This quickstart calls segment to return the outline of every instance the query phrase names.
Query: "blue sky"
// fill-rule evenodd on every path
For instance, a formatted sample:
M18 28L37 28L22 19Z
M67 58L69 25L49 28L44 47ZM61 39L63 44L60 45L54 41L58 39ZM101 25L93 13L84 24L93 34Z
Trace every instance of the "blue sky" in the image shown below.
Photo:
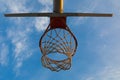
M78 41L78 48L75 55L74 56L72 61L72 65L71 69L67 71L53 72L48 69L44 68L41 64L40 58L42 56L38 46L39 40L39 39L43 33L49 23L49 18L7 18L3 16L4 13L21 12L52 12L52 0L10 0L4 1L6 0L0 0L0 80L66 80L119 80L120 78L120 62L119 64L120 58L120 25L120 4L119 6L120 0L64 0L65 4L64 5L64 11L67 12L99 12L112 13L115 15L111 18L96 18L98 17L91 18L87 17L85 18L81 17L77 18L77 17L67 19L67 23L69 27L72 31L76 37Z

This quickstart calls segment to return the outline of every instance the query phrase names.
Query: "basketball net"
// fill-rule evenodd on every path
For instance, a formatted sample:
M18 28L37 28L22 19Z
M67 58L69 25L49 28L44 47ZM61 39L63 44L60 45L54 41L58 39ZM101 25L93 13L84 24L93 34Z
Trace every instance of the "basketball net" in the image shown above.
M47 68L48 68L53 71L57 71L57 72L61 70L66 70L70 69L71 66L72 56L75 54L77 46L77 41L75 37L66 24L66 18L62 17L58 18L54 17L55 18L51 18L50 23L48 26L46 30L42 36L39 43L39 46L41 50L42 54L42 59L41 57L42 65ZM58 60L53 59L51 59L55 57L50 58L49 55L55 55L53 54L58 54L68 56L62 60L59 60L59 57L57 58Z

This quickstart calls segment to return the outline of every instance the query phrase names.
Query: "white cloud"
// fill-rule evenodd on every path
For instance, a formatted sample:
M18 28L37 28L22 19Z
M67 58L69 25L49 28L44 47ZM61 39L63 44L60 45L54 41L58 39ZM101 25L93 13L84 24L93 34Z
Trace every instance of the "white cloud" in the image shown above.
M2 5L1 9L2 7L3 9L1 10L4 10L5 12L5 10L16 13L17 12L27 12L28 10L27 8L26 10L25 4L26 0L19 1L17 0L10 0L6 1L4 0L0 0L0 2Z
M98 19L100 18L93 20L95 21L94 25L100 28L95 28L99 30L95 30L98 32L98 35L101 40L101 42L104 44L100 44L99 47L102 47L96 52L100 52L99 53L103 61L106 65L117 66L119 66L120 68L119 60L120 62L120 57L119 59L120 53L120 48L119 50L120 46L120 41L119 43L120 39L119 35L120 33L120 25L119 27L120 21L120 16L116 15L117 13L118 15L117 10L119 8L120 8L119 4L117 4L118 3L120 2L120 1L116 0L114 1L110 0L108 3L108 4L111 3L111 5L108 5L112 7L108 7L113 11L113 14L114 16L110 18L105 19L104 21L99 21L104 19ZM116 6L115 3L115 1L116 2ZM102 26L104 27L101 27Z
M0 65L5 66L7 66L8 62L8 52L9 54L8 46L4 43L0 43L1 44L0 47Z
M40 80L38 79L45 80L49 80L51 76L52 75L48 73L50 73L49 70L44 71L46 70L42 71L44 70L40 70L38 71L32 76L31 76L30 80Z
M32 52L28 50L32 50L29 45L30 42L28 40L30 31L32 31L31 26L35 25L36 30L39 31L43 30L48 26L49 20L48 18L35 18L35 20L33 22L29 23L24 23L25 19L20 19L19 17L20 21L17 20L19 19L15 19L15 23L14 22L13 26L8 29L8 36L10 40L11 40L14 47L14 51L15 68L14 70L19 74L19 69L23 64L24 61L31 57L32 53ZM120 69L118 68L113 68L113 66L116 66L118 64L119 67L119 51L119 42L118 37L120 36L115 36L119 34L119 29L118 24L119 26L119 20L114 19L114 25L112 21L110 25L108 25L110 29L106 28L105 27L104 31L100 31L99 35L102 35L102 38L104 38L108 36L114 36L112 37L117 39L117 41L114 40L112 44L110 45L100 45L101 47L104 46L104 47L99 50L101 51L95 51L100 53L101 58L106 65L112 66L112 68L109 68L102 70L95 75L97 76L92 76L87 78L86 80L97 80L95 79L99 78L99 80L110 80L111 77L113 80L117 80L120 79L119 74ZM0 3L3 3L2 7L6 8L1 10L10 10L10 12L27 12L31 10L27 9L26 8L26 0L19 1L17 0L12 0L4 1L6 0L1 0ZM51 0L39 0L39 1L44 7L39 11L42 12L49 12L51 10L51 6L52 2ZM0 64L5 65L6 65L8 60L6 59L8 54L7 49L8 49L7 46L4 45L2 46L7 48L1 50L0 57ZM97 4L98 2L93 3L93 0L91 3L92 3L87 6L85 11L83 10L84 12L93 12L95 10L96 6L99 6L100 4L99 5ZM118 8L115 1L113 1L114 3L114 7L117 8ZM44 80L45 78L45 76L43 76L49 73L46 73L42 75ZM105 46L111 46L113 48L107 47ZM95 26L99 25L97 21L96 23L97 25ZM24 27L26 26L29 26L29 28ZM109 50L109 52L106 52L106 50ZM80 19L81 20L85 21L86 20ZM80 22L82 21L77 21ZM14 24L16 24L17 22L17 25ZM5 53L7 54L2 54ZM112 54L112 58L111 56ZM40 74L39 72L38 74ZM14 6L11 6L12 5ZM117 43L114 43L115 42ZM115 62L117 63L114 63ZM38 78L38 75L37 76Z
M45 17L38 17L40 18L36 18L35 21L35 26L37 30L38 31L45 30L49 24L49 18ZM49 12L51 10L47 7L44 8L44 9L39 12Z
M102 70L98 72L98 73L93 75L93 76L85 78L84 80L97 80L95 79L100 80L119 80L120 78L120 68L118 67L112 67L108 66L106 67Z
M26 4L27 0L17 1L19 0L10 0L6 2L5 0L1 0L0 3L2 3L1 8L1 10L4 10L5 12L5 10L10 12L11 13L15 13L20 12L18 13L23 12L28 12L33 11L31 9L33 8L28 8ZM32 24L34 24L37 31L45 30L48 25L49 21L49 18L43 17L45 18L41 17L43 18L35 18L35 21L31 21L35 23ZM52 8L52 6L51 6L53 2L52 0L38 0L41 5L42 5L44 6L40 8L40 12L50 12ZM11 18L11 21L13 21L17 24L19 25L24 21L22 19L24 18Z
M14 55L15 65L14 70L18 76L20 72L19 71L19 70L21 67L24 61L28 59L30 56L31 58L33 48L32 50L30 47L32 45L28 44L31 42L27 39L29 39L29 34L31 30L28 30L28 28L24 28L24 31L23 28L19 28L21 26L16 27L18 28L12 27L11 29L8 29L7 33L8 31L8 36L10 40L11 40L14 47L14 52L13 50L14 54L13 57Z
M44 17L40 18L36 18L35 26L37 30L38 31L45 30L49 24L48 20L49 22L49 19L47 18L42 18Z
M17 76L22 73L20 73L20 68L21 68L25 60L29 59L31 57L32 53L32 51L35 49L31 49L31 45L30 44L28 44L32 42L27 39L30 39L29 33L31 33L31 30L32 32L35 27L36 29L38 31L45 30L48 25L49 21L49 19L47 18L36 18L32 20L24 21L27 19L21 18L11 18L11 19L9 18L13 24L13 27L12 25L9 29L8 27L7 33L9 40L12 42L13 46L13 53L15 65L13 70L16 72L16 76ZM4 4L3 5L2 8L3 6L5 10L11 12L11 13L22 12L26 12L33 11L25 7L27 6L26 4L26 0L20 1L14 0L10 0L6 2L7 1L3 0L1 1L0 2ZM50 7L52 3L50 2L52 1L46 0L39 0L40 4L44 6L40 9L40 12L49 12L51 9L51 7ZM29 28L27 27L24 26L29 26ZM34 24L35 26L34 28L33 26Z
M85 80L119 80L120 78L120 57L119 59L120 55L120 35L119 37L120 31L120 25L119 27L120 21L120 17L118 12L119 12L120 7L118 3L120 3L120 1L118 0L113 0L115 1L111 0L107 1L104 0L104 1L102 0L97 6L95 9L95 10L98 9L98 11L107 11L112 13L112 11L114 16L110 18L96 18L92 19L93 21L93 26L96 26L94 31L96 31L96 37L94 37L94 39L100 41L100 42L95 45L95 49L91 48L97 53L95 54L98 54L100 58L100 61L103 63L100 65L106 66L103 70L103 67L99 70L94 73L90 74L89 77L82 79ZM102 1L105 2L103 1L108 2L104 4L100 4L103 2ZM93 41L94 44L97 41ZM105 7L106 6L108 7ZM91 29L92 31L92 28Z
M78 10L75 12L84 13L94 13L96 7L99 3L99 0L94 0L90 1L92 0L87 1L89 0L84 0L82 3L82 0L78 6L77 5L78 9L77 7ZM80 17L75 19L75 24L80 25L80 24L84 24L87 20L88 19L90 18L88 17Z
M33 50L34 52L34 49L31 49L31 44L28 44L32 42L28 40L31 39L29 35L36 27L37 32L38 31L45 30L48 25L49 19L47 18L33 18L33 20L31 20L27 18L29 20L27 20L24 18L8 18L9 20L7 21L10 21L13 25L14 26L9 26L7 29L7 33L8 37L12 44L13 50L14 61L15 63L14 70L18 76L20 72L21 71L19 71L22 66L24 61L31 57L32 53ZM4 12L6 11L12 13L23 12L27 12L32 11L33 8L28 8L27 1L29 0L20 0L22 1L14 0L10 0L6 1L4 0L0 0L0 4L3 4L1 5L0 6L0 10L3 10L1 11L0 12ZM51 1L47 0L39 0L40 4L44 6L40 9L40 12L49 12L51 8L50 7L51 3L52 5ZM1 64L3 64L3 58L1 58ZM2 51L2 57L4 57ZM29 26L30 27L25 27L25 26ZM4 52L6 51L4 50L3 50Z
M49 6L52 5L53 1L54 0L39 0L40 3L45 6Z
M49 24L49 18L45 17L40 17L42 18L36 18L35 22L35 26L37 30L38 31L45 30L46 28ZM45 12L49 13L51 10L52 9L51 6L53 2L52 0L39 0L40 4L42 4L44 7L39 11L41 12Z

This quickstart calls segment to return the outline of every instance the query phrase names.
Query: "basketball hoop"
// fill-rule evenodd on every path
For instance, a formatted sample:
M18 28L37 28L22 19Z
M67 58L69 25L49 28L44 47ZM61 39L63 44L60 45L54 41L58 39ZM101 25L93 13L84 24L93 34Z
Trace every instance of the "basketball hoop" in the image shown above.
M72 13L74 12L70 13L64 13L63 6L64 8L63 4L64 6L64 0L53 0L53 13L47 13L49 12L45 13L15 13L5 14L6 17L50 17L50 23L47 28L43 35L42 36L39 42L39 46L42 53L43 54L41 60L44 67L48 68L53 71L67 70L70 69L71 65L72 57L75 53L77 48L77 41L75 37L69 28L66 24L66 17L112 17L113 15L114 14L106 13ZM52 59L56 56L52 57L48 56L50 55L54 55L53 54L65 55L67 57L65 58L59 59L60 55L57 59Z
M53 17L50 19L50 23L46 30L42 36L39 43L39 46L43 55L41 59L42 63L44 67L48 68L53 71L60 71L62 68L62 70L66 70L70 69L71 65L72 57L75 53L77 48L77 41L75 37L66 24L66 18L64 17ZM48 56L49 54L53 55L54 54L58 54L67 56L67 58L62 60L56 60L52 59Z

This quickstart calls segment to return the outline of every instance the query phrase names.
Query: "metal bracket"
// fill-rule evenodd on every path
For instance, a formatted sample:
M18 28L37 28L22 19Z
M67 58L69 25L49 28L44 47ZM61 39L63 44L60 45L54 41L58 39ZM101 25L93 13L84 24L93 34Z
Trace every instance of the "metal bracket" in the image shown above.
M112 14L104 13L106 14L100 13L12 13L14 14L10 13L12 14L5 14L5 17L112 17Z

